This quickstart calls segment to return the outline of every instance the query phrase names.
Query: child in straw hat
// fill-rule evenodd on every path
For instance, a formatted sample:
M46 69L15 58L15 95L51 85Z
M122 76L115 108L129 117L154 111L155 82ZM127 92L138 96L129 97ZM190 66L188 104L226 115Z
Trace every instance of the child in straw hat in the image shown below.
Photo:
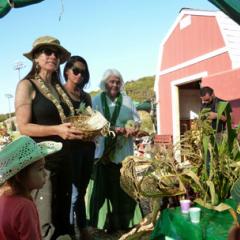
M0 239L5 240L38 240L42 239L41 237L38 213L31 196L31 191L34 189L39 189L44 185L46 178L46 173L44 167L45 162L44 157L58 151L62 148L62 143L59 143L51 141L37 143L31 138L26 136L22 136L4 147L0 152Z

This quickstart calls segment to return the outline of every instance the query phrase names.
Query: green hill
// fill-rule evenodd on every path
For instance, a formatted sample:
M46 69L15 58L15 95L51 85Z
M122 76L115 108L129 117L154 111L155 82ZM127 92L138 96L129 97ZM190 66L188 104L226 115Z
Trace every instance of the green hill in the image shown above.
M150 99L154 98L154 83L155 77L153 76L147 76L149 77L144 77L134 81L127 82L125 85L125 90L127 94L128 95L135 101L139 102L143 102Z

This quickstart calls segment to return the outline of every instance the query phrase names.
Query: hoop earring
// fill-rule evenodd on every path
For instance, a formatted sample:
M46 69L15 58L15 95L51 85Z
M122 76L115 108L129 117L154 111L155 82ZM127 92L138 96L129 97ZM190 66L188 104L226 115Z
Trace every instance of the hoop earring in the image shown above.
M40 68L39 63L37 62L34 63L36 64L35 67L36 72L39 72Z
M39 75L40 69L39 63L35 61L34 60L35 66L35 78Z

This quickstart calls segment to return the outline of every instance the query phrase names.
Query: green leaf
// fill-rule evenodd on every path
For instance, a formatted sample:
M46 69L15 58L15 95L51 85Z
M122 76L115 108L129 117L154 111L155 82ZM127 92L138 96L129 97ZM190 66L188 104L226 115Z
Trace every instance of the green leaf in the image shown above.
M213 182L209 180L207 181L206 182L207 186L208 185L210 192L211 198L211 202L213 206L217 205L219 200L218 201L218 196L215 191L215 187Z
M184 170L182 174L180 175L185 175L189 177L198 185L201 190L201 191L205 191L204 190L200 182L199 178L193 171L189 170Z
M233 185L231 191L231 195L235 201L240 202L240 178L238 178Z
M220 121L221 117L225 111L227 107L228 103L229 102L221 101L217 104L217 119L216 130L218 129L219 119Z
M86 104L83 102L81 102L78 109L75 111L79 114L81 114L85 113L86 109Z

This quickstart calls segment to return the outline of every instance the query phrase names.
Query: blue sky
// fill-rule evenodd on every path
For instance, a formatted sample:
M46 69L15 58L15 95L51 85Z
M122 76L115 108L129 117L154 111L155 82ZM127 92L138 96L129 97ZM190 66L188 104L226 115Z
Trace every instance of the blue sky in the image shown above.
M60 40L62 45L66 48L74 55L79 55L85 58L88 62L91 76L90 84L86 91L94 90L98 88L98 84L104 71L109 68L117 68L122 74L125 81L135 80L141 77L154 75L156 71L156 67L158 59L159 47L161 42L176 19L181 8L191 8L203 10L217 10L211 3L206 0L173 0L167 1L151 0L63 0L46 0L38 4L28 6L23 8L13 9L4 17L0 19L1 44L0 47L0 76L1 80L0 95L0 113L8 113L9 109L8 103L8 99L4 94L15 94L15 89L19 78L18 73L14 68L15 62L20 61L26 65L20 72L21 77L24 77L30 69L32 63L21 54L28 52L31 48L32 42L38 37L44 35L51 35L56 37ZM9 99L10 103L10 110L14 112L14 97Z

